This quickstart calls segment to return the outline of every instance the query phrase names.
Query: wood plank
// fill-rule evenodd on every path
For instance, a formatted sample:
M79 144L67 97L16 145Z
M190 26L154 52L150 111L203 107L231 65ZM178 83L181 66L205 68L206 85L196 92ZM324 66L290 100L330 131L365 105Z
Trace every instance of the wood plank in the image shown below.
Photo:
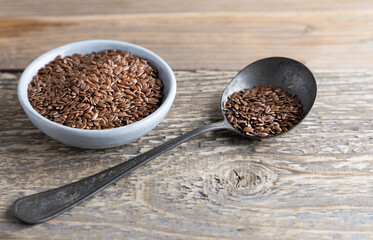
M41 54L58 46L80 40L96 38L103 38L127 41L141 45L157 53L162 57L176 70L239 70L251 62L261 58L273 56L284 56L296 59L305 63L314 70L357 70L362 71L369 70L373 64L373 8L363 6L356 11L344 10L328 10L318 11L310 10L297 12L293 11L277 11L269 10L264 12L246 11L225 11L205 12L197 10L189 12L165 12L100 14L42 16L44 15L1 17L0 22L0 69L24 69L28 63Z
M316 71L319 92L316 103L309 116L292 132L260 142L251 142L223 131L209 133L192 140L162 155L92 198L55 219L43 224L32 226L22 225L10 215L8 208L13 201L19 197L62 185L89 175L121 162L196 127L221 119L218 104L221 92L236 72L232 71L176 71L178 90L174 105L165 120L154 130L137 141L122 147L103 150L83 150L67 147L50 139L34 127L22 111L16 96L16 86L19 73L0 72L0 116L0 193L0 239L69 239L73 238L106 239L229 239L369 239L373 234L373 162L373 72L327 71Z
M280 1L272 0L259 1L253 0L235 0L234 2L226 0L166 0L155 2L151 0L134 1L130 0L108 0L104 1L98 0L83 1L69 0L59 1L61 0L19 0L15 1L11 0L0 0L1 11L0 12L0 17L7 18L24 18L46 16L60 16L73 15L77 16L97 14L113 15L111 14L166 13L195 12L220 12L224 11L245 12L284 12L327 11L335 11L346 10L350 11L373 10L373 3L369 0L339 0L338 3L332 1L314 0L305 0L301 1L293 0L284 0Z

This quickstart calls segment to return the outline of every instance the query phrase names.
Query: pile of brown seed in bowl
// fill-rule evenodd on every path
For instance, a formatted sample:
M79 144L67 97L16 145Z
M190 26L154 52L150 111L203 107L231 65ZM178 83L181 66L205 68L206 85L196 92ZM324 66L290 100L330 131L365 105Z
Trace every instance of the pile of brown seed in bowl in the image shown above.
M142 119L154 112L161 104L163 96L163 84L157 77L157 70L148 64L146 60L120 50L106 50L84 55L79 54L63 57L59 56L44 67L40 69L28 86L28 97L33 108L43 116L57 123L71 127L82 129L105 129L119 127L133 123Z
M300 100L293 94L288 93L287 91L280 88L269 85L264 85L260 86L257 86L251 89L245 89L232 94L228 99L228 101L223 103L223 109L228 121L232 126L246 135L263 137L277 134L290 129L293 125L297 124L304 114Z

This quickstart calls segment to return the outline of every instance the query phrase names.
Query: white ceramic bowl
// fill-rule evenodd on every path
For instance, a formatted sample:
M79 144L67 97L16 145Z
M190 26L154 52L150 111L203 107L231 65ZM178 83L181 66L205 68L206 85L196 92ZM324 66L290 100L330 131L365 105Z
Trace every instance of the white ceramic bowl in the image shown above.
M126 144L139 138L150 131L161 122L168 112L174 100L176 93L176 81L172 70L166 62L154 53L140 46L120 41L106 40L88 40L73 43L62 46L52 50L42 55L33 61L24 71L20 78L18 86L18 96L21 104L25 112L35 126L49 136L58 141L71 146L94 149L114 147ZM99 130L86 130L73 128L61 125L49 120L41 115L33 108L28 99L28 85L32 80L33 76L37 74L38 70L54 59L59 55L64 56L71 55L75 53L86 54L96 51L106 50L104 49L119 49L129 52L138 57L147 59L150 64L158 70L158 78L164 83L164 97L161 106L152 114L141 120L126 126L111 129Z

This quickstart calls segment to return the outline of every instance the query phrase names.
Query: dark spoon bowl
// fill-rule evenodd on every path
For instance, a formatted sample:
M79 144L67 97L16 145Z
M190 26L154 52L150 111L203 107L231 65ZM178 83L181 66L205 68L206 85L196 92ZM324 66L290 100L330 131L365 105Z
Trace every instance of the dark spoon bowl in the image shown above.
M303 120L310 111L316 99L317 91L317 87L315 79L310 70L303 64L292 59L281 57L272 57L259 60L252 63L239 72L226 87L221 97L221 101L220 105L222 114L224 119L230 126L230 130L235 132L244 137L256 140L276 136L290 131ZM297 124L288 130L275 135L270 135L265 137L249 136L242 133L229 124L223 110L223 102L227 101L229 96L244 89L252 88L255 86L264 85L268 84L279 87L288 91L289 93L294 94L299 98L303 107L304 114Z

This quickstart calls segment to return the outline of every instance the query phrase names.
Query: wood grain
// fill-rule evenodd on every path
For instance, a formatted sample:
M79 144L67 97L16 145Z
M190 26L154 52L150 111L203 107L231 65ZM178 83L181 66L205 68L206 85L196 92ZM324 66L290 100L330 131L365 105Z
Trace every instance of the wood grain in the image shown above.
M155 3L151 1L92 1L88 3L83 1L49 1L45 0L29 1L21 1L1 0L0 5L0 69L6 70L23 69L36 57L49 50L61 45L80 40L96 38L115 39L139 44L159 54L176 70L239 70L251 62L260 58L274 56L284 56L301 60L314 70L354 70L365 71L370 69L373 63L373 2L369 0L353 1L305 1L290 0L282 1L221 1L162 1Z
M122 147L103 150L82 150L65 146L49 138L33 126L21 109L16 96L17 72L0 72L0 116L0 204L0 239L216 239L370 239L373 235L373 144L373 72L363 71L317 71L318 93L317 101L309 116L295 129L287 134L257 142L251 142L224 131L209 133L183 144L159 157L89 200L47 223L33 226L23 225L11 216L8 209L11 203L19 197L62 185L107 168L132 157L198 126L217 121L221 118L218 106L220 95L224 87L236 73L235 71L176 71L178 90L174 105L165 120L154 130L137 141Z
M337 4L331 1L315 0L306 0L302 1L288 0L277 1L273 0L258 1L254 0L235 0L234 2L225 0L206 0L202 1L196 0L167 0L155 2L147 0L138 1L126 0L109 0L105 1L97 0L84 1L68 0L35 0L31 1L27 0L19 0L15 1L9 0L0 0L0 4L2 11L0 11L0 17L10 18L44 16L60 16L73 15L77 16L97 14L113 15L114 14L163 13L168 13L173 12L177 13L184 12L219 12L223 11L246 12L263 12L272 11L276 12L291 11L297 12L316 11L332 11L347 10L351 11L372 10L373 6L370 0L359 0L355 1L347 0L339 0Z

